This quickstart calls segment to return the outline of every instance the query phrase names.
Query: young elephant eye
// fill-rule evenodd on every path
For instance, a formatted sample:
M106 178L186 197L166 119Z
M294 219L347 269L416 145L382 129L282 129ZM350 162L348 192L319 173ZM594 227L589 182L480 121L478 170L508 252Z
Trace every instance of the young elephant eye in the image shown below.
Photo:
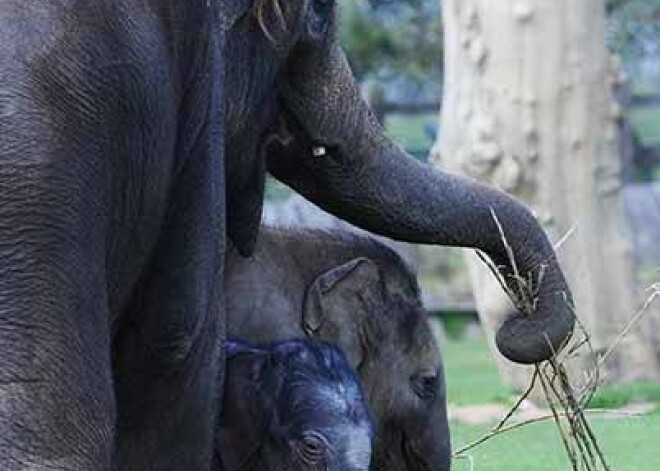
M411 376L411 382L412 388L418 397L424 400L431 400L435 398L438 383L438 379L436 373L422 373Z
M327 444L323 436L315 432L305 432L300 439L295 442L294 447L299 456L306 464L313 465L322 461L325 457Z

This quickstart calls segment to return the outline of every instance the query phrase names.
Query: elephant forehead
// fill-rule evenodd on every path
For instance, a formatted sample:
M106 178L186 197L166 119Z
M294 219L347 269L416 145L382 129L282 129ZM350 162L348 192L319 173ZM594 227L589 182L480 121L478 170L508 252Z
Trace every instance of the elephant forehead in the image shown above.
M313 397L310 405L316 413L317 418L330 422L334 422L339 418L340 422L353 423L360 422L366 412L357 385L349 384L345 384L342 382L327 384L317 385L313 389Z

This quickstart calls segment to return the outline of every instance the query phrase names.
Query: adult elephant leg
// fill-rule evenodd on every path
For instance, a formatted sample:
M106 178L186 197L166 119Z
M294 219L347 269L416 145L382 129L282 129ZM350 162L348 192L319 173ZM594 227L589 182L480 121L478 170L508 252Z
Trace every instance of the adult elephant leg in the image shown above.
M119 469L124 471L152 469L161 471L174 470L208 471L211 463L213 430L220 403L216 396L224 378L224 359L221 348L224 337L224 310L222 295L225 242L225 181L223 115L222 108L223 88L220 53L212 45L203 63L207 70L193 89L201 96L189 96L190 103L199 103L204 96L209 104L206 114L200 115L197 107L184 116L183 135L189 139L187 149L169 192L169 206L159 240L129 309L124 315L125 325L117 337L114 362L118 413L116 449Z
M268 168L274 175L329 211L366 229L401 240L476 248L486 253L497 266L502 268L502 275L513 291L517 291L516 273L501 237L498 222L502 228L521 276L533 282L534 309L525 316L516 312L500 327L497 340L500 351L512 361L531 363L549 358L558 350L571 332L574 324L570 293L551 244L532 214L520 203L503 193L479 183L437 171L412 159L401 148L386 137L360 94L342 52L335 43L323 46L303 45L293 55L282 77L281 90L285 110L294 138L289 144L273 139L268 152Z
M110 469L115 412L110 363L109 331L105 273L105 223L102 215L103 193L91 189L104 188L103 180L98 178L104 163L100 159L84 158L61 152L44 140L22 133L42 130L34 124L24 127L21 99L12 101L17 110L10 123L0 116L0 469L9 471L26 470L78 470L85 471Z
M215 181L223 172L216 159L192 158L176 182L171 197L172 205L166 217L167 222L130 311L125 314L126 324L115 345L115 372L118 407L117 459L120 470L208 470L211 458L211 435L216 414L215 406L218 381L222 382L222 360L219 339L224 339L224 312L219 314L224 250L223 203L224 194Z

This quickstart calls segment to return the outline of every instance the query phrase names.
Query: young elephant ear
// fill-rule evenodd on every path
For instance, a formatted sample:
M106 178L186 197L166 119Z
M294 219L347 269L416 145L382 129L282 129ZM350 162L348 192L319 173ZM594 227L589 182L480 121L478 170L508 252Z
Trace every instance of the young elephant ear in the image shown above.
M306 292L303 314L303 328L307 334L336 345L342 350L352 367L358 369L364 358L364 323L369 314L368 310L376 303L370 301L382 296L383 291L382 281L378 267L369 259L360 257L326 271L315 279Z

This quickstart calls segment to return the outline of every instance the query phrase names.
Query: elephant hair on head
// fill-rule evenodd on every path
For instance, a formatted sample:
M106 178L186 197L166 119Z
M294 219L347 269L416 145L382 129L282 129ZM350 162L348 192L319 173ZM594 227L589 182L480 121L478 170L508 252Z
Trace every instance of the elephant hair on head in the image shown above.
M336 347L312 340L293 339L265 346L253 346L240 341L230 341L225 344L228 364L224 388L222 414L217 423L213 471L236 471L248 469L252 471L298 471L323 469L329 471L368 471L371 453L373 429L357 376L348 364L344 356Z

